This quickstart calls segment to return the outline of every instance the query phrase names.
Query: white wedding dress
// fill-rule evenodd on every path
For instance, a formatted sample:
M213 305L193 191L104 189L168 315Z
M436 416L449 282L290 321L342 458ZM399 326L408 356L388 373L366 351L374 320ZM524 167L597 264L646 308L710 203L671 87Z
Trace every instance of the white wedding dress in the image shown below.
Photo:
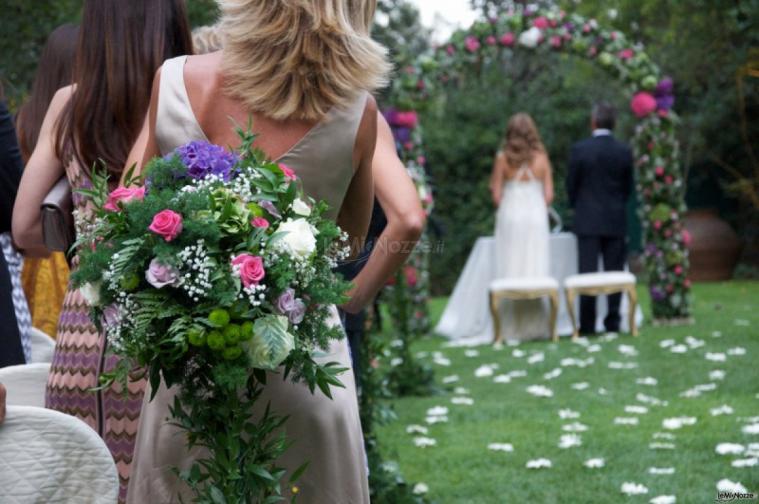
M543 185L534 175L529 165L523 164L517 172L516 176L504 183L501 201L496 215L495 238L495 270L498 278L543 277L550 276L549 267L549 225ZM548 308L545 300L513 301L506 300L501 306L501 326L503 336L508 340L520 340L545 339L549 337L548 318Z

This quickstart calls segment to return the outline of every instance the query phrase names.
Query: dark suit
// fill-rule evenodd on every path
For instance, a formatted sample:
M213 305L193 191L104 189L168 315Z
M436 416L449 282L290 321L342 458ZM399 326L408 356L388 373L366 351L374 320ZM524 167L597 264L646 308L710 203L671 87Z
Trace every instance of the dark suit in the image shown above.
M21 176L23 165L12 118L4 102L0 102L0 233L10 232L11 226L11 220L13 207ZM4 254L0 251L0 367L25 363L13 302L11 278L5 259Z
M598 256L603 256L604 271L623 271L626 258L626 205L634 187L633 156L630 147L609 135L599 135L582 141L574 145L571 151L567 188L570 204L574 211L574 231L578 238L579 268L580 273L596 272L598 268ZM596 316L595 298L582 296L580 310L580 332L585 333L594 333ZM607 331L615 332L619 330L620 319L619 310L621 295L611 295L608 300L609 313L604 322Z

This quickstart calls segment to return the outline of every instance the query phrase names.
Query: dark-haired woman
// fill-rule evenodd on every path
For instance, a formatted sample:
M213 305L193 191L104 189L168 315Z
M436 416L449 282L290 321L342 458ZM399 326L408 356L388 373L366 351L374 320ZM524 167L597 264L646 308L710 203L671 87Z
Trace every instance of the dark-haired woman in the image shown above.
M165 59L193 52L184 0L85 0L73 78L74 85L63 88L56 93L44 119L37 144L24 172L14 212L13 227L14 237L20 248L33 249L42 246L40 204L51 187L65 173L73 189L91 186L90 169L101 160L105 163L114 183L118 181L130 150L137 138L148 108L154 73ZM97 386L101 375L116 365L115 357L106 357L106 339L89 320L89 305L80 291L69 289L65 298L58 328L56 349L47 388L46 406L77 416L99 432L111 450L117 465L121 481L120 501L125 500L144 383L131 383L126 400L122 391L115 387L95 393L90 390ZM79 228L87 224L88 202L82 195L74 192L75 221Z
M55 29L49 36L40 57L31 93L18 112L16 120L16 128L23 158L27 163L35 148L48 107L58 89L71 84L72 74L79 30L78 25L64 24ZM69 269L64 253L58 252L42 258L33 257L33 251L26 251L22 277L23 289L26 295L33 326L50 335L56 334L56 329L68 282Z

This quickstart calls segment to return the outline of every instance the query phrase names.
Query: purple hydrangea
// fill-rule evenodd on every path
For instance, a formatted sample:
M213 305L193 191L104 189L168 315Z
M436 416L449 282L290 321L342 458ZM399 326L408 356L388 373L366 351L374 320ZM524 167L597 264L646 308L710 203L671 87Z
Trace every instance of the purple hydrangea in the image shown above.
M654 93L657 103L657 108L660 110L670 110L674 105L675 100L674 95L674 84L672 78L666 77L659 83Z
M202 141L193 141L176 149L176 153L187 168L187 172L190 177L196 179L203 179L210 175L218 176L227 182L233 177L234 173L233 167L237 163L238 159L236 155L227 151L223 147Z
M651 287L650 292L651 296L654 301L661 301L665 299L666 298L666 294L661 288L657 287Z

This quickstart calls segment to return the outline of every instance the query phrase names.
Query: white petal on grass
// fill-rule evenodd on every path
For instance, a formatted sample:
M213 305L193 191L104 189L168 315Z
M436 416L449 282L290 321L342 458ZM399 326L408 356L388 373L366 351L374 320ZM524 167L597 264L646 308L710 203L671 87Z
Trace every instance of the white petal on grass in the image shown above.
M438 365L445 367L449 367L451 364L451 360L447 358L442 356L436 356L433 358L433 362Z
M516 358L521 358L525 356L526 354L525 352L519 349L514 349L512 352L512 356Z
M513 452L514 450L513 445L509 443L490 443L487 447L489 450L494 451Z
M614 417L614 424L616 425L635 426L639 425L639 417Z
M655 439L675 440L676 436L672 433L666 432L655 432L652 436L654 440Z
M513 379L514 378L519 378L526 377L528 373L524 370L513 370L506 374Z
M633 405L629 405L625 406L625 412L629 414L636 414L638 415L647 414L649 410L645 406Z
M551 397L554 395L552 390L542 385L532 385L526 388L527 392L537 397Z
M447 415L449 411L447 407L443 406L435 406L427 410L427 416L443 416Z
M458 375L448 375L450 376L445 376L442 380L443 385L444 384L449 384L454 383L459 381L460 379Z
M662 442L653 442L649 444L649 449L654 450L675 450L675 447L676 448L674 443Z
M413 488L413 493L416 495L423 495L429 492L429 486L422 482L418 482Z
M464 387L459 387L461 386L454 388L454 394L459 395L469 395L470 393L468 389Z
M390 346L394 348L400 348L404 346L404 344L403 340L399 339L395 339L390 342Z
M705 341L693 337L689 335L690 336L686 336L685 341L688 346L692 349L699 348L705 345Z
M505 374L501 374L494 377L493 382L502 384L509 383L511 382L511 378L510 376Z
M663 348L667 348L672 346L675 345L676 341L673 339L665 339L667 340L662 340L659 344L660 347Z
M751 435L755 435L759 434L759 423L755 423L744 426L741 431L745 434Z
M602 388L598 388L597 392L598 394L603 396L608 395L608 391L605 388L601 387Z
M537 352L530 355L527 360L528 364L534 364L545 361L545 354L542 352Z
M531 469L535 469L550 468L552 467L552 463L550 460L543 458L536 459L530 460L526 463L526 468Z
M621 487L621 493L628 495L642 495L648 493L648 488L642 484L631 482L624 482Z
M664 401L652 396L647 395L639 392L636 396L636 400L641 403L648 404L654 406L667 406L669 401Z
M516 347L520 345L521 343L521 341L520 340L512 339L507 339L506 344L510 347Z
M429 353L425 351L420 351L415 354L415 357L418 359L424 359L428 357L429 355Z
M748 492L745 486L738 482L734 482L726 478L717 482L717 485L716 485L718 492L741 493L748 493Z
M695 389L689 389L679 394L681 395L678 395L683 398L693 398L701 396L701 392L699 390Z
M678 354L682 354L686 353L689 349L687 345L681 344L676 344L678 345L674 345L670 348L670 352Z
M624 354L622 355L633 357L638 355L638 351L635 347L631 345L630 345L623 344L619 345L617 349L618 349L619 353Z
M475 349L467 349L469 350L465 350L464 355L467 357L471 358L478 357L479 355L479 351Z
M673 467L666 467L662 468L656 467L649 467L648 472L649 474L654 475L671 475L675 473L675 468Z
M709 379L712 380L722 380L725 378L726 374L725 370L716 369L709 372Z
M711 408L710 411L711 416L730 415L734 413L734 409L728 405L722 405L715 408Z
M451 399L451 403L455 405L462 405L471 406L474 404L474 400L472 398L468 397L454 397Z
M736 326L747 327L751 326L750 325L750 321L743 319L735 319L734 322Z
M694 417L688 417L682 416L680 417L676 417L668 418L662 421L662 428L670 430L677 430L685 426L690 426L694 425L698 420Z
M672 495L660 495L653 498L648 502L651 504L676 504L676 496Z
M602 458L592 458L587 460L582 464L587 468L593 469L600 468L601 468L605 466L605 460Z
M590 345L590 342L588 338L584 336L581 336L571 342L580 346L586 347Z
M713 331L712 333L712 337L715 338L723 337L722 336L722 332L720 331Z
M426 424L432 425L440 423L447 423L448 421L448 416L444 415L441 415L437 416L428 416L425 420Z
M545 380L550 380L554 379L558 377L562 374L562 369L560 368L556 368L551 371L544 374L543 376Z
M586 349L588 353L595 353L600 352L602 348L601 345L597 344L595 344L588 346Z
M707 352L705 355L705 359L714 362L725 362L726 360L726 354L721 352Z
M403 365L403 359L399 357L398 357L391 359L390 364L391 367L396 367L401 365L402 363Z
M746 448L744 445L736 443L730 443L726 442L724 443L719 443L715 448L715 452L720 455L739 455L745 452Z
M636 369L638 367L638 363L634 362L626 362L624 363L615 361L611 361L607 365L609 369L622 370Z
M414 443L416 447L423 448L434 446L437 444L436 440L432 438L421 436L414 438Z
M425 435L428 434L428 428L424 426L413 424L412 425L408 425L406 428L406 432L409 434L421 434Z
M759 443L748 443L746 451L744 455L750 457L759 457Z
M575 422L563 425L562 430L566 432L585 432L588 430L588 426L579 422Z
M759 465L759 458L755 457L740 459L733 460L731 463L732 467L739 468L754 467Z
M656 378L650 377L643 377L645 378L640 378L636 379L636 384L640 385L651 386L655 386L658 384L658 380Z
M574 434L565 434L562 435L558 444L558 448L565 449L582 446L582 439L580 435Z
M570 409L560 409L558 412L559 417L562 419L576 419L580 417L580 413Z
M494 373L494 369L489 365L482 365L475 370L474 375L479 378L488 377L492 376Z
M741 347L735 347L727 350L727 354L730 356L741 356L746 355L747 352L745 348Z
M608 342L616 340L619 336L618 333L614 332L608 332L599 338L600 340L604 342Z
M587 382L579 382L571 385L572 388L576 390L585 390L589 388L590 384Z

